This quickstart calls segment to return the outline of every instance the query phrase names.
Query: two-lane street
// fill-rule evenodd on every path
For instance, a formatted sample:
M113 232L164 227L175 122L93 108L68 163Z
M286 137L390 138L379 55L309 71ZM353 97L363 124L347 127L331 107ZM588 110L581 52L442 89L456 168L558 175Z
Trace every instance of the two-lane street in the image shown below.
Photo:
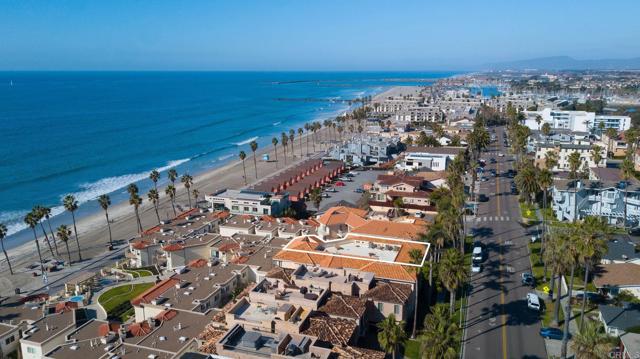
M528 237L526 231L518 222L520 215L517 195L511 195L510 186L511 179L506 174L513 165L513 160L506 147L502 146L504 128L496 128L496 140L484 154L482 158L486 160L485 174L490 180L480 183L480 193L488 197L488 201L480 203L476 216L468 218L467 225L475 235L474 239L483 243L485 248L485 256L482 271L471 275L464 343L464 357L469 359L484 358L546 358L546 352L543 340L538 333L540 327L538 314L527 308L526 296L532 289L521 284L521 274L531 270L527 243ZM488 171L493 168L497 171L497 177L491 177ZM496 158L496 164L490 164L490 158ZM505 157L498 157L502 153Z

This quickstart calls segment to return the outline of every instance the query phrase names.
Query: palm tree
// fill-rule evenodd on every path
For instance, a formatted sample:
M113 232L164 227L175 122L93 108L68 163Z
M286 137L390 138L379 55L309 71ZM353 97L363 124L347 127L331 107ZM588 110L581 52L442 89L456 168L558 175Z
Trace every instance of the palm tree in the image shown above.
M441 282L450 293L450 314L453 314L455 307L455 303L456 291L464 282L466 278L466 269L464 263L464 258L462 254L454 248L449 248L444 254L441 260L439 274Z
M243 174L244 184L247 185L246 167L245 166L246 153L244 151L240 151L239 156L240 160L241 158L243 169Z
M41 272L41 275L44 275L44 266L43 262L40 248L39 243L37 237L36 229L35 229L38 223L38 221L37 217L33 212L29 212L24 218L24 222L32 229L39 259Z
M110 226L110 222L108 213L108 209L111 204L110 198L108 195L104 194L100 196L99 195L98 202L100 206L104 211L106 220L108 226L109 238L109 244L112 248L113 244L112 237L112 232Z
M289 138L291 145L291 150L292 158L295 158L294 141L295 135L295 131L294 129L290 129L289 132Z
M580 225L581 235L581 240L576 242L577 252L579 254L580 260L583 264L585 269L584 281L585 289L589 280L589 273L590 267L596 263L607 251L607 241L612 232L605 219L601 217L587 216ZM582 299L580 330L582 330L584 322L584 315L587 299L585 294Z
M446 306L438 305L431 309L431 313L425 317L423 334L420 338L420 358L425 359L453 359L458 357L456 348L459 340L459 330L457 325L452 321L450 316L446 309Z
M579 181L577 172L580 168L581 162L580 152L574 151L568 156L569 174L569 179L573 179L574 194L573 198L574 206L574 210L573 214L574 214L573 220L574 222L578 219L577 206L577 197L578 183Z
M175 218L177 215L175 205L175 201L176 191L175 187L173 184L169 184L165 190L165 194L169 196Z
M175 188L175 182L177 179L178 178L178 174L176 170L172 168L172 169L169 170L167 174L168 178L174 186Z
M528 161L523 164L515 177L515 182L525 197L527 203L532 203L535 199L536 195L540 189L539 184L537 180L537 174L536 169L531 162Z
M277 149L278 142L279 142L277 138L275 137L272 138L272 143L274 147L274 151L275 157L276 168L278 168L278 164Z
M610 357L609 353L612 347L611 340L603 330L602 332L600 323L589 320L585 325L573 338L572 348L576 358L585 359L597 359Z
M157 193L157 183L161 175L160 174L157 170L154 170L150 172L149 177L153 182L154 184L154 188L156 191Z
M7 228L4 224L0 223L0 244L9 268L11 276L12 275L14 274L12 268L7 252L5 249L4 244L4 238L6 237L7 233Z
M51 208L44 206L41 209L43 215L47 222L54 246L57 255L59 255L59 253L53 230L52 229L50 220L51 212Z
M545 168L551 171L558 165L558 153L554 151L547 151L544 156L545 156Z
M52 246L47 233L44 228L44 226L42 222L43 217L44 219L43 207L39 205L37 205L33 207L32 212L40 225L41 228L44 234L47 245L52 257L55 257Z
M394 314L390 314L377 325L380 330L377 335L378 340L383 350L387 353L392 353L392 359L395 359L398 347L406 341L406 334L403 329L404 325L404 322L397 323Z
M82 261L81 251L78 237L78 233L76 225L75 212L78 208L78 203L73 195L66 195L63 200L63 205L65 209L71 213L72 217L74 230L74 234L78 250L79 261Z
M312 126L308 123L305 123L304 128L304 129L307 133L306 142L306 146L307 156L309 153L309 134L311 127Z
M136 215L138 233L142 233L143 232L143 228L141 222L141 220L139 214L139 207L142 203L142 198L136 193L131 193L130 196L129 200L129 204L133 206L134 207L135 217Z
M148 198L150 202L152 202L157 217L158 223L159 226L161 223L158 210L159 196L159 195L158 191L154 188L155 189L150 189L147 195Z
M608 157L611 152L612 154L612 144L613 140L617 139L618 134L616 130L613 128L607 128L606 133L606 134L608 138L608 144L607 155Z
M309 195L309 199L315 206L317 211L319 212L320 210L320 206L322 199L322 194L320 188L316 188L311 191Z
M414 316L413 321L411 338L415 338L417 325L418 310L419 288L419 282L421 275L422 271L422 267L411 267L415 272L416 278L414 291L415 295L414 308ZM423 256L423 252L419 249L412 249L408 252L411 264L417 265L421 264Z
M71 235L71 231L65 224L61 225L57 228L57 235L58 239L64 243L66 247L68 258L70 265L72 261L69 248L68 241L69 240Z
M561 292L561 286L560 284L562 275L568 266L564 247L566 242L565 239L558 234L554 233L549 235L545 242L545 250L543 254L545 259L545 263L549 265L552 271L551 280L551 288L550 293L555 293L554 288L557 279L557 288L556 301L554 309L554 322L557 326L559 323L559 315Z
M255 172L255 176L256 180L258 178L257 169L256 151L258 148L258 143L255 141L251 141L250 146L250 148L253 154L254 168Z
M548 138L548 137L551 133L551 125L548 123L544 123L541 128L543 135Z
M537 174L538 187L543 190L543 214L542 218L543 224L542 228L543 232L542 239L542 251L544 252L545 245L546 229L546 218L547 200L548 190L553 183L553 177L551 172L546 168L538 171ZM543 256L540 256L540 260L542 260ZM545 268L546 270L546 263Z
M565 242L565 256L570 268L570 277L567 298L572 298L572 294L575 276L575 270L578 263L578 255L577 242L582 241L580 228L580 224L574 222L569 227L564 230L568 233L561 237ZM564 334L561 349L561 357L566 358L568 339L569 341L569 326L571 319L571 300L567 300L566 308L564 312L566 317L564 323Z
M198 200L200 193L198 189L194 188L192 191L192 193L194 197L195 206L197 209L198 205Z
M189 208L193 208L192 206L190 188L193 183L193 177L186 173L181 177L181 182L182 182L186 190L188 196Z
M591 157L597 168L598 167L600 166L600 162L604 159L601 153L602 149L603 148L598 145L593 145L591 149Z
M538 130L540 130L540 126L543 121L543 118L539 115L538 114L535 118L535 120L538 126Z
M136 184L132 183L130 184L129 184L127 188L127 192L131 195L138 194L139 190L138 186Z
M303 135L304 131L303 128L298 128L298 135L299 141L300 153L300 157L303 157L303 151L302 147Z
M624 190L625 190L624 195L624 215L623 224L626 229L627 226L627 218L628 204L627 206L628 192L629 180L634 176L635 172L634 164L630 153L627 153L627 155L623 161L621 166L622 176L625 183Z
M283 154L285 162L285 167L287 164L287 159L286 155L287 151L288 138L285 132L282 132L281 135L281 144L283 148Z

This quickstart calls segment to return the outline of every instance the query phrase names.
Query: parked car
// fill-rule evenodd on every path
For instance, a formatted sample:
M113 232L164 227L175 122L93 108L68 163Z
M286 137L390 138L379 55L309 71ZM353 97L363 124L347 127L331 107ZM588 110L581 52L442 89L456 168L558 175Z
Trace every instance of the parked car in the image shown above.
M503 153L499 153L498 156L499 157L504 157L504 154Z
M414 215L416 218L420 218L424 217L424 213L420 211L418 211L414 213Z
M533 275L529 272L524 272L526 273L522 273L521 278L522 284L528 286L535 287L535 279Z
M527 301L527 306L528 308L536 311L540 311L541 307L540 300L537 294L533 293L528 293L526 297Z
M365 191L361 188L357 188L353 191L355 192L358 193L362 193Z
M330 187L326 189L326 192L330 192L334 193L338 191L334 188L332 187Z
M490 161L490 163L494 164L497 163L496 159L495 158L491 158Z
M636 228L631 228L628 230L628 234L631 235L636 236L640 236L640 227L634 227Z
M484 257L483 250L481 246L476 246L473 248L472 255L472 260L475 261L482 261Z
M345 183L341 181L337 181L335 184L335 186L342 187L346 186L345 185Z
M330 197L328 193L324 192L321 194L322 199L323 198L328 198Z
M476 273L478 273L482 271L482 266L480 262L476 261L472 261L471 272Z
M483 194L479 194L478 197L478 201L481 202L485 202L489 201L489 197L487 195Z
M547 327L542 327L539 332L541 337L549 339L562 340L564 334L562 330L557 328Z

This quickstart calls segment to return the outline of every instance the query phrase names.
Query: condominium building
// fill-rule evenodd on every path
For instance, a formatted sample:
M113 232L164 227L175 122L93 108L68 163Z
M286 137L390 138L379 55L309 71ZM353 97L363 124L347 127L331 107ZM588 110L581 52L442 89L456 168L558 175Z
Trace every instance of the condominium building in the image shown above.
M637 226L640 218L640 182L632 178L628 183L624 183L619 169L611 168L591 168L589 180L579 180L555 179L552 191L552 207L555 217L561 221L572 221L576 219L582 219L587 216L598 216L606 218L609 224L623 224L626 212L627 225Z
M423 169L429 169L435 171L442 171L447 169L449 163L461 152L467 150L463 147L409 147L405 152L404 158L403 158L396 163L396 168L407 171Z
M613 128L619 131L625 131L629 129L631 125L631 120L629 116L597 115L593 112L579 111L568 111L546 108L539 111L525 111L526 118L523 124L533 130L537 130L541 129L543 124L548 123L552 128L561 129L567 129L572 131L591 132L600 128L600 123L604 124L604 128ZM538 115L542 120L538 123Z
M227 210L231 213L241 215L245 214L252 215L261 215L278 216L282 214L290 205L288 193L285 192L276 194L269 192L244 190L224 189L209 195L205 195L205 199L214 210Z

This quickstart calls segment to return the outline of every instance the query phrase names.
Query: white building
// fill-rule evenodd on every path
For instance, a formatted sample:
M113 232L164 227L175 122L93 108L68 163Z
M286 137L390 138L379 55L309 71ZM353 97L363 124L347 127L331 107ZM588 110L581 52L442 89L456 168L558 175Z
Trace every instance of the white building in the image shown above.
M263 192L243 190L225 189L209 195L205 195L205 199L210 205L212 209L228 209L232 214L264 215L277 216L281 215L284 210L289 207L290 203L287 193L279 194L275 194Z
M625 185L620 175L620 170L613 168L590 168L590 180L578 180L558 179L554 181L552 203L552 208L558 221L573 221L577 212L577 219L582 219L587 216L600 216L606 218L609 224L620 224L624 223L625 207L626 203L627 225L637 226L640 218L640 182L632 178L625 191Z
M580 154L580 160L583 165L577 170L582 171L584 167L582 166L586 165L590 168L597 167L605 167L607 162L606 157L606 148L602 147L600 152L601 158L600 163L594 163L592 147L590 144L570 144L560 143L556 144L550 143L539 143L535 148L535 155L534 162L538 167L543 167L545 162L545 157L547 152L556 152L558 160L558 165L550 170L555 171L569 171L569 158L572 153L577 152Z
M549 123L552 128L563 129L582 132L592 132L592 130L598 129L600 123L604 123L605 128L614 128L619 131L625 131L629 129L631 125L631 120L629 116L596 115L595 113L583 111L572 111L556 110L548 108L538 111L525 111L526 118L523 124L533 130L537 130L541 129L544 123ZM539 115L542 119L539 124L536 119Z
M467 150L463 147L409 147L405 152L404 158L400 159L396 165L397 168L408 171L422 169L429 169L435 171L442 171L446 170L448 165L460 152Z

